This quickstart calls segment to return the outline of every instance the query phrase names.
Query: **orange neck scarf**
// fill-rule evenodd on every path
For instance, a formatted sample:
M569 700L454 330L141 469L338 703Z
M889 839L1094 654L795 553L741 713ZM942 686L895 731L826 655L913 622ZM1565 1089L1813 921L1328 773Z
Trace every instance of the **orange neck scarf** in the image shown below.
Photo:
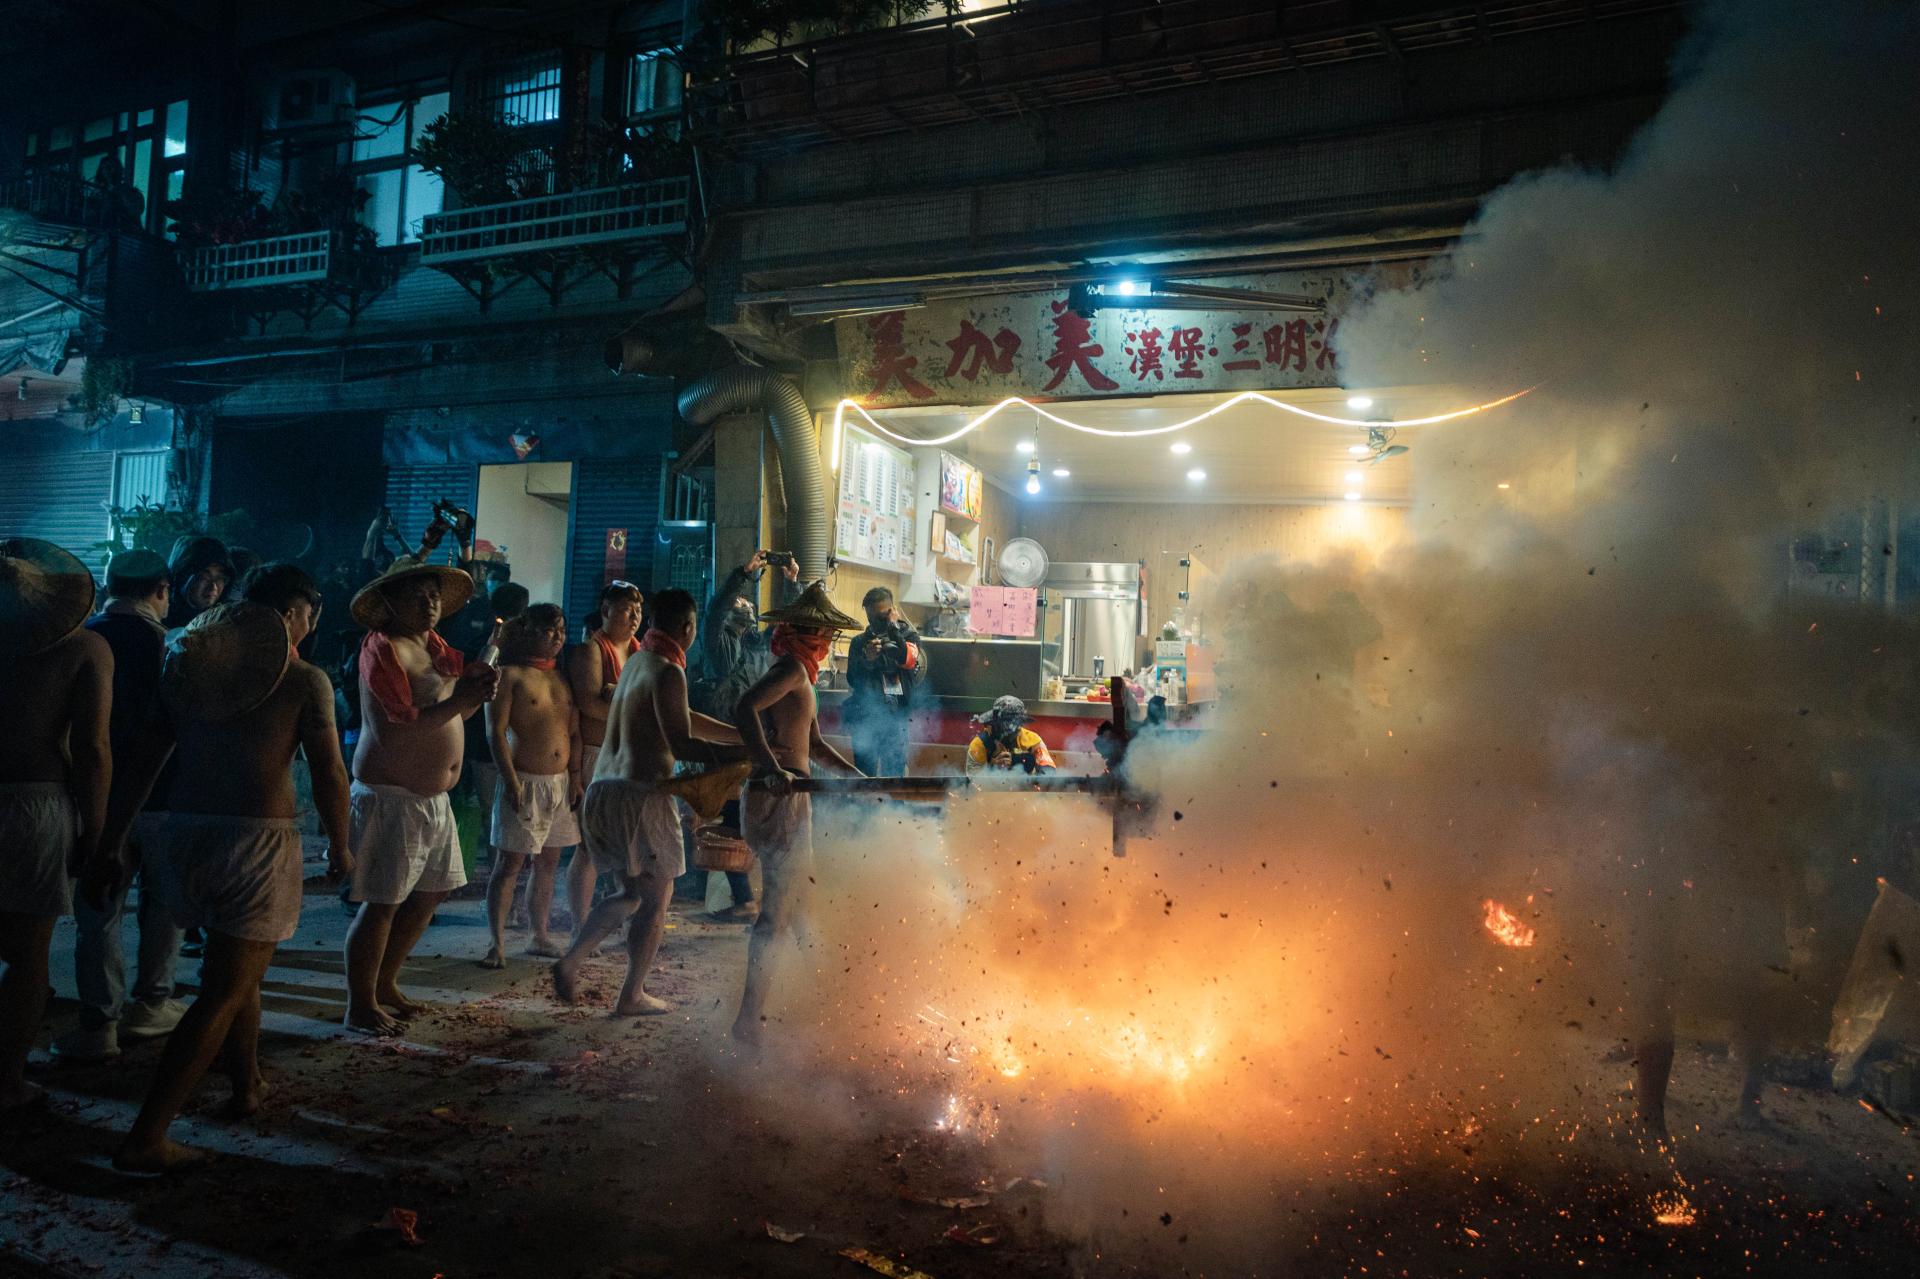
M358 663L359 680L372 694L390 721L398 723L412 723L418 719L419 709L414 704L411 684L396 655L391 637L382 632L375 631L368 634L361 648ZM434 670L444 677L457 678L464 669L464 658L436 632L429 630L420 638Z
M639 643L639 650L657 655L666 661L684 671L686 666L686 654L684 648L668 634L656 628L649 628L642 637Z
M603 632L596 631L593 637L603 657L603 683L617 683L627 657L632 653L640 651L640 644L631 638L624 648L618 645Z
M793 657L806 669L810 682L817 682L820 669L830 650L833 638L831 632L816 634L803 634L787 624L778 624L773 628L769 649L775 657Z

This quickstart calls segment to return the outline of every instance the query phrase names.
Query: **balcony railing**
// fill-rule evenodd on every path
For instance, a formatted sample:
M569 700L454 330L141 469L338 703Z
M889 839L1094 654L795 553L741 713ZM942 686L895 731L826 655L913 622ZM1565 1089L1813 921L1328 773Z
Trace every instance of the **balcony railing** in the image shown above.
M421 264L434 266L600 246L683 233L687 226L689 182L684 176L553 194L426 215L421 236Z
M21 174L0 180L0 207L16 211L49 222L80 224L103 218L107 206L90 184L70 173L43 172Z
M285 286L325 282L332 276L335 265L333 232L323 230L203 247L181 253L181 264L188 288L195 292L214 292L235 289Z

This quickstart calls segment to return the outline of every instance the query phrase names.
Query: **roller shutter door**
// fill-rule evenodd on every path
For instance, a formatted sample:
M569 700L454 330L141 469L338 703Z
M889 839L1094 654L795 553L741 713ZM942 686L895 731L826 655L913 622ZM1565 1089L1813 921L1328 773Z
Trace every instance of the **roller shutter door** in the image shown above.
M432 505L443 498L472 511L477 501L478 468L470 463L438 466L394 467L388 469L385 500L409 548L415 548L433 518ZM451 550L454 544L450 537L442 543L442 550Z
M112 498L115 473L115 453L103 451L78 453L28 453L11 455L0 475L0 535L24 535L56 543L98 569L100 553L94 546L109 537L108 504Z
M659 512L662 459L657 456L644 459L584 459L576 465L567 605L568 622L574 634L595 605L605 581L606 540L609 529L625 529L628 537L624 577L650 593L652 589L653 546Z

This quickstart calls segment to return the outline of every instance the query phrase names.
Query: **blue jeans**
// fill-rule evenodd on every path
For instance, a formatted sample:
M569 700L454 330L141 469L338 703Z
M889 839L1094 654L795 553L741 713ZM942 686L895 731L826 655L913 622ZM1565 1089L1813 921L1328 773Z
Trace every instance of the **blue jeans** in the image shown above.
M128 885L107 901L105 911L98 911L76 895L75 970L83 1027L92 1030L118 1021L128 998L123 931ZM175 971L183 934L157 891L151 890L152 876L145 867L157 851L157 832L164 813L142 813L128 839L129 851L138 856L140 889L137 911L139 931L136 978L131 995L138 1002L155 1002L173 996Z

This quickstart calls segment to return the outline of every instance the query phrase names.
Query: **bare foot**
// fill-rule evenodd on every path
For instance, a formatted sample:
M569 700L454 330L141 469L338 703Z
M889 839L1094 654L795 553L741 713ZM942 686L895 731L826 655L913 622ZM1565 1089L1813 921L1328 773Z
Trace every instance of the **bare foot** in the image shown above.
M396 987L388 990L377 992L376 997L378 1004L392 1010L394 1016L402 1020L408 1020L429 1012L433 1006L428 1003L410 998L400 992Z
M615 1017L660 1015L672 1011L672 1005L665 1001L644 991L639 992L630 1000L623 1000L612 1010Z
M1670 1139L1665 1119L1664 1110L1652 1110L1642 1109L1635 1112L1630 1131L1634 1137L1663 1144L1667 1143Z
M577 967L570 966L564 958L552 966L552 974L557 998L563 1003L571 1005L577 1003L579 998Z
M138 1149L124 1146L113 1157L113 1167L124 1172L148 1174L158 1174L192 1168L211 1162L216 1156L210 1152L163 1139L156 1147Z
M377 1005L369 1009L357 1009L350 1004L342 1023L349 1030L377 1036L396 1036L401 1030L399 1022Z
M0 1092L0 1114L24 1111L44 1103L48 1099L45 1090L38 1085L22 1080L15 1086L9 1086L4 1092Z
M496 941L490 948L483 959L479 962L482 967L495 970L504 969L506 965L502 945Z
M566 948L548 936L536 936L526 949L528 955L545 958L561 958L566 952Z
M256 1073L250 1084L244 1088L236 1086L221 1112L222 1117L230 1119L243 1119L251 1117L261 1109L271 1089L264 1077Z

